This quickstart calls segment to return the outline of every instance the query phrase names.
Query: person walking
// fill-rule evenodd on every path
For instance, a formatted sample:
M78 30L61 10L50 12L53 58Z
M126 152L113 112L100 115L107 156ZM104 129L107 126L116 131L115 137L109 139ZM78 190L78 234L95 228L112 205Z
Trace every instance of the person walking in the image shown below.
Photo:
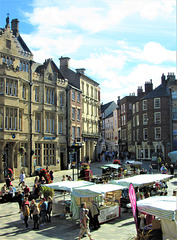
M20 181L18 185L19 187L21 183L22 184L24 181L25 183L25 173L22 171L19 178L20 180Z
M89 228L89 219L88 215L89 211L88 209L85 209L83 214L83 218L81 223L80 226L81 228L79 233L79 237L78 239L80 240L83 236L85 232L86 232L90 240L94 240L91 236Z
M46 220L47 208L47 203L45 198L42 198L42 204L40 206L41 212L40 210L42 221L41 226L44 226L46 224Z
M24 207L24 213L23 211L24 219L24 220L26 228L28 228L28 219L30 212L29 207L30 206L26 205Z
M51 197L49 196L47 200L48 200L47 213L47 221L50 222L51 222L51 218L52 206L53 202Z
M32 216L34 209L35 204L36 205L35 199L32 199L32 200L29 207L30 209L30 218L32 221Z
M100 228L100 226L98 218L99 214L100 216L99 206L95 202L93 199L91 202L92 204L90 209L92 218L93 220L94 230L98 230L96 229Z
M18 192L17 199L17 201L19 205L19 212L20 214L21 210L23 199L23 195L20 189Z
M39 214L40 212L36 203L34 206L33 216L34 224L33 230L38 229L39 229L39 223L40 215Z

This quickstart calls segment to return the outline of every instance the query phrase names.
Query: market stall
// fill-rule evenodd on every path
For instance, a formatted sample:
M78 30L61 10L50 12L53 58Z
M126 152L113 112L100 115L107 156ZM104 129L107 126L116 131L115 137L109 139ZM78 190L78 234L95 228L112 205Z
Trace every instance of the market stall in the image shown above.
M163 240L176 240L177 238L177 198L174 196L156 196L138 201L137 202L138 211L142 213L152 215L160 219L160 222L159 227L161 228L163 236Z
M121 200L121 207L126 209L127 212L128 210L127 205L130 201L129 202L128 191L129 185L132 183L136 190L137 196L137 200L141 198L158 195L166 195L167 193L167 186L166 182L173 177L173 175L163 174L139 174L141 175L137 175L130 177L118 180L113 180L108 183L112 184L116 184L117 185L127 187L125 188L127 189L123 190ZM137 192L138 190L138 194Z
M116 185L106 184L94 184L96 185L92 185L78 188L74 188L71 193L71 210L73 214L73 219L77 219L79 218L80 208L82 202L86 202L88 208L90 208L91 204L91 200L94 199L98 204L100 209L99 222L102 223L116 218L120 216L121 212L120 211L120 204L119 204L122 192L122 189L124 189L124 187Z
M49 184L46 184L42 185L51 188L55 190L55 194L53 200L53 204L52 211L53 215L60 215L61 217L65 217L66 214L70 213L71 193L71 192L74 188L81 187L89 185L93 185L95 184L87 181L60 181L62 182L58 182Z

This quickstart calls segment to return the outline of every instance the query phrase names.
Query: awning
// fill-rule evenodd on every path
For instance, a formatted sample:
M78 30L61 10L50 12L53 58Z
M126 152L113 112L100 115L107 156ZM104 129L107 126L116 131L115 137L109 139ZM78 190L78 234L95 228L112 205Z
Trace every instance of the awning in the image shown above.
M94 184L96 185L92 185L78 188L74 188L71 193L71 196L78 197L95 197L105 193L115 191L124 189L126 187L110 184Z
M166 181L173 177L173 175L163 174L141 174L139 175L135 175L137 176L130 177L123 179L117 180L113 180L108 183L112 184L116 184L122 186L129 187L130 183L132 183L134 187L141 187L149 184L153 184L155 182L162 181L162 180Z
M96 184L91 182L85 181L60 181L62 182L58 182L49 184L45 184L42 186L46 186L55 190L71 191L72 191L73 188L81 187L89 185L93 185Z

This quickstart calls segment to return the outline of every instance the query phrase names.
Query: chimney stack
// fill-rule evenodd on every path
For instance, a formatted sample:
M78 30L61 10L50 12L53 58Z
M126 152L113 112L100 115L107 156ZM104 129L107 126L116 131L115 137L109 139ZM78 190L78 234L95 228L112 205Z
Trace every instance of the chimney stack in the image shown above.
M142 86L138 86L137 93L138 98L139 97L143 97L143 91Z
M84 74L85 73L85 69L83 68L78 68L80 69L75 69L77 73Z
M59 57L60 63L60 70L65 70L70 68L69 64L70 58L66 57L62 57L62 55L60 59Z
M153 89L152 79L151 78L149 82L145 82L145 94L146 94L150 93Z
M17 19L13 19L11 22L11 30L13 31L13 35L16 37L20 36L19 35L19 20Z

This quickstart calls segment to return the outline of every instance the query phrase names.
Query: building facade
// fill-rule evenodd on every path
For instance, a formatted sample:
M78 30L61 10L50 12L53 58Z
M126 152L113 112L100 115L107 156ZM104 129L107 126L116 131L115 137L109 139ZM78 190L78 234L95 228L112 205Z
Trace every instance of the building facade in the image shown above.
M68 82L60 72L52 60L48 59L44 64L38 64L33 62L33 55L21 37L19 31L19 23L18 19L13 19L10 28L9 18L7 18L5 28L0 29L0 143L0 181L3 181L9 167L14 171L14 177L19 175L22 169L28 175L32 175L37 167L42 167L51 166L53 170L65 169L67 165L67 161L66 129L66 89Z
M66 57L60 57L60 70L64 76L68 79L69 84L76 88L80 89L82 92L82 145L79 152L81 161L92 161L97 159L98 153L97 145L100 134L99 130L100 118L100 90L99 85L97 82L85 75L85 69L81 68L74 71L70 69L70 58Z

